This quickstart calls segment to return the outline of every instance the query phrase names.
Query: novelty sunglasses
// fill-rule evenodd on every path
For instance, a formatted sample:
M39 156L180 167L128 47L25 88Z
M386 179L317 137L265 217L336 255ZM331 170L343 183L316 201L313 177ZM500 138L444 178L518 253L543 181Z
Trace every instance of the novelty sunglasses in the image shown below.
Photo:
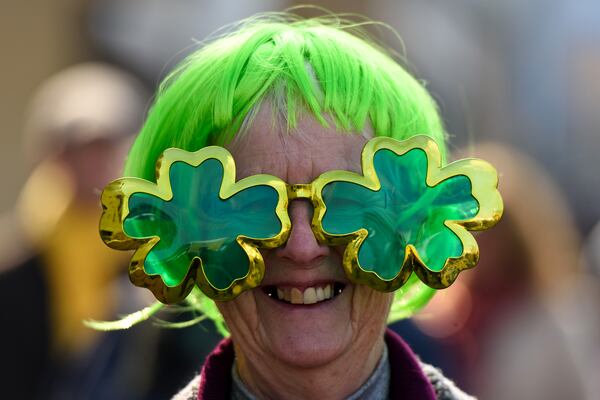
M489 163L479 159L463 159L443 166L437 143L427 136L417 135L403 141L378 136L366 142L361 155L362 174L339 170L324 172L310 184L290 185L275 176L259 174L236 181L235 163L231 154L223 147L211 146L192 152L173 148L165 150L157 162L157 183L137 178L124 177L109 184L102 193L103 214L100 223L100 234L106 245L119 250L135 250L129 268L130 279L135 285L150 289L158 300L168 304L183 301L196 284L208 297L218 301L231 300L245 291L259 286L265 274L265 264L259 249L270 249L285 245L292 227L287 210L290 201L307 198L313 205L312 230L318 242L331 246L346 246L341 261L348 280L385 292L395 291L405 283L413 272L428 286L438 289L450 286L461 271L475 266L479 257L478 245L470 232L490 228L500 220L504 205L497 189L497 173Z

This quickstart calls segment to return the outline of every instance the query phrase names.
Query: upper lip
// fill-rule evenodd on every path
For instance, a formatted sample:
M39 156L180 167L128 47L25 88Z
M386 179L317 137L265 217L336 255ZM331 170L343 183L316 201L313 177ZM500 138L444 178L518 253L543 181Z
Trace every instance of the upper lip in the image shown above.
M261 287L270 286L287 287L292 288L305 289L309 287L322 286L329 284L342 283L340 284L346 285L349 283L346 277L341 278L333 277L301 277L297 278L291 277L280 279L266 279L261 283Z
M347 284L347 282L341 280L335 279L317 279L319 280L301 281L290 281L290 280L274 282L265 282L260 286L263 287L274 286L282 288L295 288L303 290L309 287L322 287L328 284L334 285L332 284L338 283Z
M324 286L328 284L340 283L344 285L350 284L343 271L341 266L324 263L307 267L295 265L288 265L280 263L278 264L267 264L265 276L260 286L264 287L269 286L287 287L291 288L294 287L303 290L309 287L313 287Z

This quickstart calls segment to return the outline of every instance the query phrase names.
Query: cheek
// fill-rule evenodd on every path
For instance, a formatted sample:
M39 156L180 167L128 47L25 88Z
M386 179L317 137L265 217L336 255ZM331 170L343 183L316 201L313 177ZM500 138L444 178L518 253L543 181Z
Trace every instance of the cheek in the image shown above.
M255 330L258 324L256 304L252 290L243 293L234 300L223 302L216 302L217 307L225 320L230 331L235 335L236 332L247 332Z
M354 293L352 305L352 321L358 331L362 331L366 328L372 329L374 334L379 334L380 327L385 327L387 318L393 298L393 293L384 293L376 291L365 285L356 285L354 288Z

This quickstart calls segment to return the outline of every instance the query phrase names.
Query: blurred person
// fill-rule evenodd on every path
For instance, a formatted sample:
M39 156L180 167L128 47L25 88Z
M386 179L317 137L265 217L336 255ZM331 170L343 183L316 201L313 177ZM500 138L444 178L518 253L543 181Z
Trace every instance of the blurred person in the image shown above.
M379 225L368 233L378 237L381 247L368 247L377 263L406 267L402 290L374 288L372 282L380 283L384 278L360 281L348 271L343 248L320 238L315 218L321 209L311 194L317 181L331 170L361 171L360 150L369 143L399 143L380 136L398 139L436 141L445 155L443 127L435 103L423 86L377 46L352 34L352 25L335 18L306 20L274 13L235 26L237 30L205 44L165 79L140 133L128 155L125 177L109 184L101 196L105 210L101 222L101 234L106 243L117 250L136 249L130 265L130 276L134 284L150 289L160 302L168 304L184 301L229 329L231 337L221 342L205 362L201 372L176 398L186 399L207 398L374 398L463 399L470 398L432 367L419 361L402 340L385 326L391 310L405 318L428 301L432 292L409 269L425 261L412 261L403 239L413 243L413 234L426 242L425 247L448 236L438 233L427 236L428 227L414 228L421 220L405 224L398 223L416 210L439 222L466 193L475 197L475 191L452 189L450 205L443 194L425 196L446 211L419 208L435 205L413 203L410 186L422 170L415 166L390 168L389 188L375 191L379 202L348 210L349 198L340 199L341 221L372 220ZM244 200L232 201L240 214L220 210L232 197L258 187L234 189L232 179L242 186L263 178L283 186L275 213L259 214L272 204L272 198L253 200L247 213ZM277 214L281 231L269 249L249 252L248 247L263 240L241 234L231 237L228 227L249 225L262 229ZM495 187L495 172L488 175L480 171L488 184L490 207L483 198L465 214L489 209L489 220L497 221L502 206ZM217 175L192 175L209 169L216 157L201 158L211 152L228 155ZM250 266L260 264L259 271L243 269L244 253ZM212 274L227 281L217 287L210 281ZM457 259L471 252L461 244ZM237 268L245 270L238 280L231 278ZM395 207L408 209L401 217L394 214ZM435 257L445 250L437 248L433 253L422 257ZM208 196L208 190L216 189L220 196ZM399 270L386 285L402 275ZM127 316L124 327L134 320Z
M147 100L142 86L135 78L112 66L96 63L86 63L68 68L45 81L33 95L24 130L24 156L33 169L19 196L14 211L2 217L0 229L0 298L5 305L0 312L0 319L5 327L0 335L3 361L1 371L3 397L16 399L45 398L84 398L73 388L86 386L84 374L103 336L83 326L82 320L89 317L108 318L115 314L119 299L115 282L125 262L124 258L104 247L97 239L97 220L101 211L97 199L99 188L118 175L131 135L137 132L144 113Z
M581 260L582 273L575 276L569 286L566 294L560 301L554 302L552 310L566 339L568 349L573 356L575 371L581 377L586 399L596 399L600 390L600 382L597 378L597 373L600 369L600 314L598 310L600 306L600 221L595 226L584 241L583 252Z
M489 3L488 12L494 25L493 32L505 42L499 49L505 53L500 59L509 78L505 83L510 95L508 102L513 123L509 130L514 133L511 143L536 157L550 175L562 185L564 197L569 201L578 227L584 232L589 232L600 216L600 176L597 172L597 155L600 150L600 136L597 131L600 121L600 23L600 2L593 0L544 2L539 0Z
M506 212L495 230L478 235L482 256L478 268L464 274L453 287L438 294L414 321L420 329L434 339L443 354L447 354L455 362L449 374L484 399L584 399L584 379L591 379L591 370L582 375L576 367L576 361L563 327L567 320L556 311L568 304L573 307L570 313L576 313L581 306L574 302L566 302L573 292L573 283L581 276L580 251L581 241L569 208L556 185L539 164L530 157L514 148L496 143L475 144L473 153L494 163L501 177L499 188L505 202ZM577 324L572 324L571 329L577 329Z
M600 221L598 221L592 229L586 238L584 248L584 253L586 257L587 262L590 269L588 272L592 274L600 276Z

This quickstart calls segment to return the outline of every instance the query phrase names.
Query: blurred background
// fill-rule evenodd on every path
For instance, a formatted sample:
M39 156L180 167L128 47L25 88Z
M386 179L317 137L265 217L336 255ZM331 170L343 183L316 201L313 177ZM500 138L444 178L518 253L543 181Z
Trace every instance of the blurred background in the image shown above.
M321 0L312 3L338 13L357 13L385 23L397 31L402 40L383 27L369 29L386 45L406 55L408 69L423 80L441 107L454 157L475 156L491 161L499 170L506 213L498 227L479 236L482 260L476 269L463 273L451 288L441 292L416 318L393 325L425 361L438 366L463 389L484 399L598 399L600 391L600 195L600 1L508 0L495 2L483 0L369 0ZM145 291L132 288L124 274L128 258L103 246L97 234L100 189L120 173L122 160L150 104L152 94L165 74L206 36L225 25L259 12L285 10L299 2L278 0L65 0L21 2L2 0L0 16L0 122L0 293L2 322L0 384L9 399L168 399L198 371L204 356L219 338L210 323L180 330L159 329L147 323L124 332L98 333L81 326L84 318L108 319L140 309L151 300ZM313 17L323 12L303 8L295 12ZM160 318L176 321L185 317L176 312Z

